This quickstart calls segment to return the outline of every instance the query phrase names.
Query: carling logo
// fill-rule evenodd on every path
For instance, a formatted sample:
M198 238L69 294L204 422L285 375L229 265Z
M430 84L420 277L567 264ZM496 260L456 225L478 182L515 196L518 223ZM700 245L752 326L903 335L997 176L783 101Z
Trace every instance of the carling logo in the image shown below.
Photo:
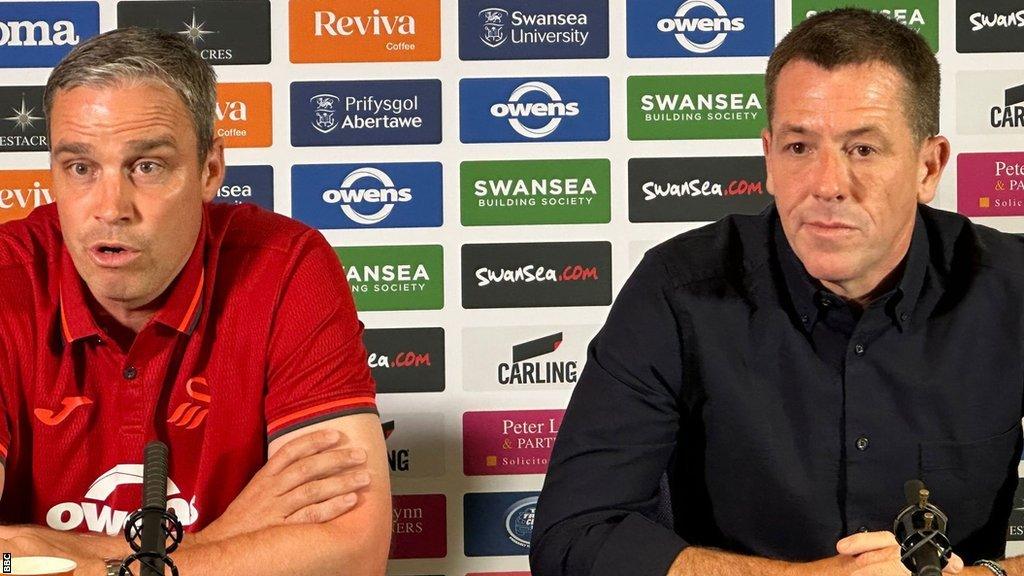
M1016 134L1024 132L1024 71L1000 71L958 72L957 77L958 92L957 101L957 126L959 132L967 134Z
M468 493L464 495L463 503L464 519L464 542L465 554L469 557L492 556L527 555L533 530L537 502L539 494L535 492L505 492L501 493Z
M763 157L753 157L646 158L630 159L628 166L629 218L631 222L678 222L715 221L729 214L758 214L773 201L766 188L766 171Z
M50 190L52 181L50 170L1 170L0 175L0 223L25 218L34 208L54 202Z
M463 332L463 385L466 390L497 391L566 389L576 384L585 362L587 345L597 331L597 326L571 326L540 326L489 328L466 328Z
M48 149L45 118L43 112L43 86L0 86L0 152L33 151L44 151Z
M564 0L556 4L546 0L460 0L459 5L459 36L460 58L466 60L549 59L607 58L608 54L608 0Z
M562 77L537 79L515 78L491 79L464 79L460 81L460 109L461 139L463 143L542 141L601 141L609 139L609 83L607 77Z
M0 68L53 67L78 44L99 33L99 10L97 2L0 2Z
M445 390L445 341L443 327L428 328L406 328L366 329L363 334L363 340L368 356L367 360L379 393L422 392L439 392Z
M344 229L380 227L434 227L442 225L442 165L436 162L415 163L342 164L328 165L296 165L292 167L293 199L293 217L320 229Z
M1024 153L1005 152L1007 153L962 153L957 156L957 211L967 216L1024 216Z
M670 76L632 76L627 79L627 123L628 137L632 140L751 138L757 138L765 124L763 74L744 75Z
M609 242L575 242L569 243L470 244L462 246L462 291L464 308L487 308L606 305L611 303L611 248Z
M441 245L420 245L416 246L373 246L334 248L344 266L358 311L391 310L413 310L442 309L444 300L443 279L443 251Z
M272 143L272 89L270 83L218 83L218 98L216 110L215 136L224 138L225 147L269 147Z
M389 559L428 558L444 558L447 554L446 496L442 494L417 494L413 495L392 495L392 538Z
M254 166L230 166L226 168L225 178L214 199L215 203L237 204L244 203L252 203L271 211L274 211L273 178L273 167L269 165L258 165Z
M337 0L292 0L289 4L290 56L293 63L365 62L384 61L427 61L440 59L440 0L375 0L371 4Z
M610 162L605 159L514 161L469 161L461 163L461 217L463 225L558 224L581 223L606 223L610 221Z
M466 412L463 416L463 437L464 473L468 476L518 474L544 474L547 470L553 445L564 414L564 410L524 410L520 411L486 412Z
M386 80L380 81L306 82L292 82L291 87L291 123L292 145L297 146L353 145L431 144L441 143L441 85L439 80Z
M628 0L627 5L627 53L631 57L726 56L767 56L774 47L774 1L753 2L737 0Z
M919 32L928 42L934 51L938 52L939 42L939 0L793 0L792 22L794 26L817 13L833 9L852 6L871 10L882 14Z
M382 428L385 435L389 466L393 477L423 477L442 476L445 471L444 418L442 413L389 413L382 415Z
M1017 0L978 0L971 2L962 0L956 3L956 52L968 53L1024 52L1024 6Z
M249 0L242 2L231 0L212 0L201 2L177 1L140 1L130 0L117 2L118 28L133 26L156 28L174 33L189 41L206 62L217 65L248 64L266 64L271 61L270 4L269 0Z

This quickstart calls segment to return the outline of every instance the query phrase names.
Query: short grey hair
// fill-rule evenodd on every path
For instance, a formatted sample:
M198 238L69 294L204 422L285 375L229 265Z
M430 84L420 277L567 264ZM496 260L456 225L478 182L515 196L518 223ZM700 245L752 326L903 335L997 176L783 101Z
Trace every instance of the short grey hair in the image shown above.
M83 86L111 87L124 82L156 82L164 84L178 95L187 111L191 113L197 141L197 153L201 164L212 146L217 99L217 82L214 70L185 39L173 33L155 29L130 27L110 31L91 38L74 49L51 71L44 92L44 109L49 133L49 119L56 93L60 90Z

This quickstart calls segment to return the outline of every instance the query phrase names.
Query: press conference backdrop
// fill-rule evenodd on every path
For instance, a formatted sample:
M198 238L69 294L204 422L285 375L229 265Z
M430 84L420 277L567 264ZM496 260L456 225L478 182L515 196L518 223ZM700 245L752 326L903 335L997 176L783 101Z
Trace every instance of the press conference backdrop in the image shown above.
M75 45L98 32L126 25L156 26L183 35L216 67L220 81L217 132L227 142L228 173L217 202L253 202L321 229L344 262L366 332L369 362L377 379L394 486L394 538L390 573L397 575L525 574L534 506L563 411L584 362L586 345L604 319L614 295L647 247L732 212L757 213L769 202L758 134L765 122L763 72L774 43L810 13L850 3L881 11L921 32L938 54L944 75L941 123L955 153L934 204L1008 231L1024 232L1024 0L561 0L299 0L284 2L236 1L0 2L0 221L18 218L51 199L41 94L49 69ZM1024 510L1015 513L1008 534L1011 555L1024 549Z

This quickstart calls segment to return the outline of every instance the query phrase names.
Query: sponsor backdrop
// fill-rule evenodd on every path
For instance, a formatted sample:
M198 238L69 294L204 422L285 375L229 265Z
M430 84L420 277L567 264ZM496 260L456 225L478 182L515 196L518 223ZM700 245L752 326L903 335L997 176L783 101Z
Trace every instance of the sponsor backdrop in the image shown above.
M366 329L367 361L375 375L395 492L391 575L525 575L536 500L567 401L585 362L586 346L605 318L607 307L645 250L661 240L732 213L757 213L770 203L759 135L765 121L763 74L769 51L792 26L815 12L850 3L881 11L922 33L943 63L942 125L955 153L934 204L1008 231L1024 232L1024 4L1017 0L467 0L109 1L0 2L0 222L18 218L51 199L42 89L50 68L73 47L97 32L128 25L159 27L183 35L217 68L220 84L216 131L227 143L228 173L217 202L251 202L320 228L343 262ZM1012 554L1024 547L1024 491L1007 534Z

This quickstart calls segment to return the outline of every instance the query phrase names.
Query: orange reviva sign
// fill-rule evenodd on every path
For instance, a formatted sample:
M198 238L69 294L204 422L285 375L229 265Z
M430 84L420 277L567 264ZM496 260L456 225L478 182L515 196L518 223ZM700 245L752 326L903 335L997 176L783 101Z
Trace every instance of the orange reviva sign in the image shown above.
M0 223L24 218L36 207L53 202L50 192L52 181L50 170L1 170L0 175Z
M435 61L440 59L440 0L377 0L373 2L354 2L342 0L292 0L289 4L290 58L293 63L373 62L400 61Z
M249 147L269 147L272 143L272 91L270 83L218 83L218 91L215 128L214 133L216 137L224 137L226 147L232 148Z

